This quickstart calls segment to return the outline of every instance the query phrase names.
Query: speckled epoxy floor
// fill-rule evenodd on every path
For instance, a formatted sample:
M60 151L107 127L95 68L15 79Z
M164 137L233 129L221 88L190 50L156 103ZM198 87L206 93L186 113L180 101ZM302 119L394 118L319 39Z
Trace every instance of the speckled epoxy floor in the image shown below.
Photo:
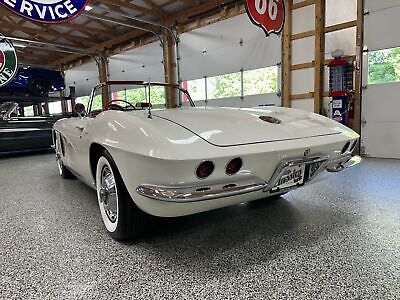
M177 219L155 220L152 234L132 244L121 244L112 240L103 229L94 192L76 179L67 181L58 177L53 154L38 154L1 158L0 163L0 299L269 299L400 299L400 161L367 159L361 166L339 174L327 174L314 184L293 192L276 201L261 201Z

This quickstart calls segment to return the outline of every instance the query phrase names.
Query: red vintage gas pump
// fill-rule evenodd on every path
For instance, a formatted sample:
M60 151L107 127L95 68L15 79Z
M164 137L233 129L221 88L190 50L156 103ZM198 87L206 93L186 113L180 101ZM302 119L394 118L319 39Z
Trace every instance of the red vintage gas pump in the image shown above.
M329 70L329 87L330 91L329 96L332 97L331 106L331 118L345 125L348 125L349 119L352 118L353 110L353 100L354 90L353 86L354 70L353 65L343 58L343 51L337 50L332 53L334 60L328 64Z

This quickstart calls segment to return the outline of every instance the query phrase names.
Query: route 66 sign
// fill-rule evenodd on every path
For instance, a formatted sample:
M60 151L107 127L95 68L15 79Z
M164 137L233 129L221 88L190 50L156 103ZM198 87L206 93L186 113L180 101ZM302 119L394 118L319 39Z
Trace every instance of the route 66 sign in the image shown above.
M9 83L13 79L16 74L18 70L18 64L16 52L14 47L12 43L6 39L0 34L0 87L2 87Z
M285 20L285 13L284 0L246 0L246 10L249 17L252 22L257 26L262 28L267 36L272 33L279 34L283 29L284 24Z
M45 23L59 23L66 22L80 15L84 10L89 0L0 0L0 4L2 5L11 11L21 16L34 21Z

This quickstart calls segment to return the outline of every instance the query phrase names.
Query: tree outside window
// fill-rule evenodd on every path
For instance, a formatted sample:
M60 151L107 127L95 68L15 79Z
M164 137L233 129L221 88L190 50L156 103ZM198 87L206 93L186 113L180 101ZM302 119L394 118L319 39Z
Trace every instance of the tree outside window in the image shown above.
M234 73L228 74L207 78L207 93L208 99L217 99L235 97L241 97L241 72Z
M241 95L247 96L272 93L278 93L278 66L272 66L243 72L243 86L242 83L242 72L231 73L207 78L188 81L183 84L186 86L194 101L210 99L218 99L238 97L243 96ZM207 84L207 94L205 93L206 87L205 81Z
M369 65L368 84L379 84L400 81L400 48L393 48L391 49L387 49L369 52Z
M275 65L271 67L264 68L247 71L245 71L243 76L244 86L244 96L255 95L273 93L278 93L278 69Z

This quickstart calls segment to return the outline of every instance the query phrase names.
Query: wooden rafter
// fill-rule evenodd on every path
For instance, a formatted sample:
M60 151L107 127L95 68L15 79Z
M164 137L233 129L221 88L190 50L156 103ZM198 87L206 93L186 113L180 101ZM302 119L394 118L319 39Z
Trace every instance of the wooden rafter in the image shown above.
M48 25L28 20L16 15L0 6L0 31L4 34L11 36L48 43L61 44L66 46L84 49L88 51L113 53L114 50L125 49L127 45L139 45L143 41L147 42L151 36L146 32L86 17L84 12L79 18L66 23ZM206 1L196 0L171 0L162 2L157 0L144 0L141 4L131 0L91 0L91 4L95 9L89 13L128 24L140 26L138 22L119 16L118 13L155 21L167 25L177 25L186 24L193 21L191 17L205 12L209 12L216 8L216 14L220 6L226 4L227 0L210 0ZM19 51L20 58L24 58L24 61L40 61L36 57L40 57L41 64L54 66L69 63L76 59L80 60L86 56L82 55L62 53L55 55L48 55L49 49L34 49L29 46ZM185 4L185 8L171 13L171 5L177 2ZM145 25L150 29L157 31L161 29L157 26ZM132 43L136 39L139 43Z

